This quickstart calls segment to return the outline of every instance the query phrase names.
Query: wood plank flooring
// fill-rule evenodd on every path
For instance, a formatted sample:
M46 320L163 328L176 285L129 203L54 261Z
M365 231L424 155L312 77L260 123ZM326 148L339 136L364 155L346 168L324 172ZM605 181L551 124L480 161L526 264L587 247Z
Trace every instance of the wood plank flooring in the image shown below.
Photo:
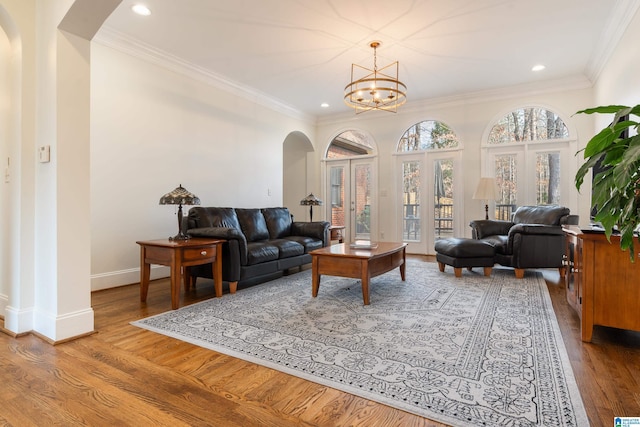
M0 425L13 426L71 425L112 426L316 426L439 426L443 425L420 417L282 373L131 326L128 322L170 310L169 280L163 279L151 283L146 305L139 302L138 284L97 292L92 295L96 333L87 337L53 346L32 335L15 338L0 333ZM599 327L595 327L593 344L580 342L578 317L566 303L563 284L555 270L545 270L544 274L581 394L592 426L612 426L614 416L640 416L640 333ZM181 306L213 297L213 285L203 280L196 289L181 295ZM414 257L432 263L433 257Z

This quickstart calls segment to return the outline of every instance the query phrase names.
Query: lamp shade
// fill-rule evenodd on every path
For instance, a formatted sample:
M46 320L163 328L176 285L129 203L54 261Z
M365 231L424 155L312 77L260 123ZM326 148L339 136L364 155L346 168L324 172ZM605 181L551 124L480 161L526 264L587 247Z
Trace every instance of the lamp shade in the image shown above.
M200 205L200 200L197 196L190 192L180 185L172 191L164 195L160 199L159 204L164 205Z
M482 200L495 200L497 195L495 180L494 178L486 177L481 177L475 192L474 193L472 198Z
M300 201L300 205L309 206L318 206L323 204L323 202L319 199L312 193L309 194L309 195L304 198Z

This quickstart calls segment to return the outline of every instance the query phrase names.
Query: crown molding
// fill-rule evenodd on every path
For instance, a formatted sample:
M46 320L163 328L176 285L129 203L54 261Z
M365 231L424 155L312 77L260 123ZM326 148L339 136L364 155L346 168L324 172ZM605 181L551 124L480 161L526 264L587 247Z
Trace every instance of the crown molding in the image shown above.
M640 6L640 2L636 0L618 0L613 3L611 13L608 20L603 27L602 33L598 40L597 44L594 48L593 53L585 69L585 74L592 82L596 82L614 50L615 46L617 46Z
M408 102L398 110L398 115L405 115L430 110L483 103L523 97L585 89L593 88L593 83L587 76L578 75L569 77L550 80L544 80L536 82L502 87L488 90L469 92L442 97ZM357 116L352 111L319 117L317 125L322 125L355 120Z
M316 118L305 113L278 99L264 93L189 62L176 56L117 31L107 26L103 26L92 41L172 71L241 97L245 99L295 119L315 124Z

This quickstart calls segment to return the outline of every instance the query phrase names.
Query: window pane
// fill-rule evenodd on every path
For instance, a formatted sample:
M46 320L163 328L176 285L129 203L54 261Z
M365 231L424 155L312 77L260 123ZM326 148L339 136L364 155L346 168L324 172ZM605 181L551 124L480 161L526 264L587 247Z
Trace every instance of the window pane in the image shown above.
M403 152L438 149L454 147L458 147L458 137L448 125L438 121L429 120L423 121L412 126L404 133L399 142L397 151Z
M537 155L536 168L536 201L538 205L549 204L560 204L560 154L556 152L554 153L540 153Z
M488 144L500 144L514 142L549 140L567 138L569 137L568 129L560 117L554 112L541 108L533 107L535 108L524 108L513 111L505 116L494 125L489 135Z
M344 193L344 166L332 166L330 170L331 182L331 225L342 226L345 226Z
M517 159L515 155L501 155L495 157L495 170L496 184L499 191L496 202L495 218L502 220L511 220L511 213L515 210L517 198Z
M420 219L419 215L420 195L420 163L416 161L404 161L402 165L403 193L403 241L418 241L420 238Z
M453 220L454 216L453 201L453 160L448 159L444 160L434 160L434 203L435 233L436 239L444 237L449 237L453 235Z
M369 238L370 234L370 222L371 184L371 167L368 165L356 165L355 170L355 200L356 238Z

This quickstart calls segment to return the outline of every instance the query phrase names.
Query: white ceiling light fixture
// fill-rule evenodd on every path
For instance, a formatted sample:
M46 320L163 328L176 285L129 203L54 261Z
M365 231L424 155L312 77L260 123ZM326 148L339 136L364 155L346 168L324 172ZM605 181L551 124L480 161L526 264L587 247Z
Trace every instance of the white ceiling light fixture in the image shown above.
M544 70L546 68L545 65L539 64L532 66L532 71L537 72Z
M352 63L351 72L351 81L345 88L344 100L347 105L355 109L357 114L367 111L374 110L380 110L392 112L397 112L397 108L406 102L406 94L407 88L398 78L399 63L397 61L380 69L377 68L377 49L382 43L378 41L371 41L370 46L374 51L374 66L372 70Z
M132 8L133 12L139 15L144 16L149 16L151 13L150 9L146 6L142 4L136 4L132 6Z

